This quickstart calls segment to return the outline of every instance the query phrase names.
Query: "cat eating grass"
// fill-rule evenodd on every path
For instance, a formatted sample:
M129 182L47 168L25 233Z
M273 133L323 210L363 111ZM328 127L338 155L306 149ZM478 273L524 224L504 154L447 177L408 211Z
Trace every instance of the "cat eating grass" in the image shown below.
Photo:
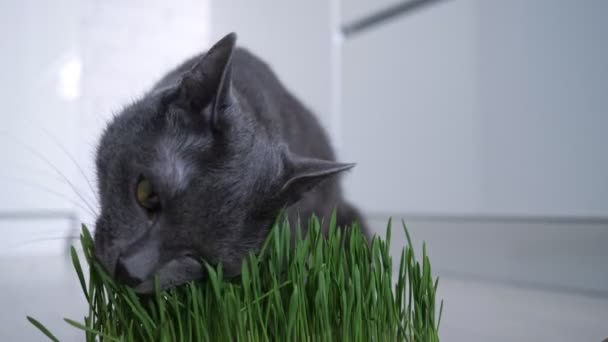
M206 52L188 60L166 75L139 100L123 109L106 127L97 150L96 162L101 211L95 226L95 254L108 273L141 293L152 292L156 276L162 289L204 277L201 259L213 265L221 262L226 276L239 275L243 257L260 248L279 212L285 208L292 223L299 216L306 219L313 214L327 218L336 207L338 225L344 226L363 219L359 212L343 198L337 175L354 167L352 163L336 162L328 137L312 113L285 88L266 64L244 49L236 47L236 35L231 32Z

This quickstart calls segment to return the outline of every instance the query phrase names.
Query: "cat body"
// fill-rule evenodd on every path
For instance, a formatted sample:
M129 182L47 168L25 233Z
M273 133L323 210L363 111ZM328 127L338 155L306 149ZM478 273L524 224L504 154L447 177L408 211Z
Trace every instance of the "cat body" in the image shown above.
M227 276L238 275L243 257L261 246L276 215L285 207L293 223L298 216L307 219L312 213L326 218L337 207L338 225L349 225L354 221L362 221L361 214L343 199L337 176L355 165L336 162L328 137L313 114L283 86L268 66L246 50L235 47L236 34L229 34L204 53L188 60L166 75L140 100L126 107L106 128L98 148L97 165L101 212L96 223L94 252L109 273L143 293L152 291L154 276L158 276L161 287L166 288L202 277L201 258L211 263L221 262Z

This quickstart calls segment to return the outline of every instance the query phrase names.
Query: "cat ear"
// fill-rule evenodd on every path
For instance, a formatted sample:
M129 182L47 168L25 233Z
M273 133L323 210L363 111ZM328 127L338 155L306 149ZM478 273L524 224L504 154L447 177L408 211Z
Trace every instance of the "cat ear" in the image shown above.
M304 157L288 152L285 159L285 164L287 176L280 191L280 198L290 204L300 199L303 194L311 190L321 182L337 174L353 168L356 164L352 163L341 163L333 161Z
M220 40L208 50L195 65L192 69L185 74L182 79L179 88L179 95L178 100L181 104L185 104L192 110L196 112L202 112L210 103L211 105L209 122L213 128L218 128L219 123L218 118L222 110L234 103L234 97L232 91L231 68L231 60L234 52L237 37L235 33L230 33Z

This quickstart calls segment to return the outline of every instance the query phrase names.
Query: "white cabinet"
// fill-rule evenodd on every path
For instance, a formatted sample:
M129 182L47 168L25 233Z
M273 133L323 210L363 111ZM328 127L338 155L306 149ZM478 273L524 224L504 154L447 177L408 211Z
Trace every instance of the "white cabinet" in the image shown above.
M608 1L532 1L518 0L505 2L478 1L479 76L479 134L480 184L482 191L482 210L563 216L608 216L608 151L608 133L608 46L606 33L608 29Z
M535 1L511 1L497 2L462 0L440 2L423 10L396 18L372 29L352 36L344 41L342 53L342 158L360 163L347 182L347 190L366 211L379 214L394 213L452 214L592 217L608 215L608 156L606 152L608 119L608 47L605 43L607 2Z
M340 16L343 24L355 22L371 15L395 6L401 4L410 2L410 0L378 0L374 1L364 0L339 0L340 4Z
M429 9L396 19L345 40L343 44L342 85L342 159L358 162L357 168L348 176L346 184L347 193L368 212L381 214L414 212L419 213L471 212L479 208L478 156L477 65L477 49L475 4L469 1L456 1L439 4Z

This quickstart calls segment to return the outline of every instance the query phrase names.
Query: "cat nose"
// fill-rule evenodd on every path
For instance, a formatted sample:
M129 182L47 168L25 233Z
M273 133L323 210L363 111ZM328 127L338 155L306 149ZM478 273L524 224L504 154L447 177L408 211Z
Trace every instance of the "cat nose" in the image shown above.
M134 287L140 284L144 281L143 277L137 276L137 272L133 272L133 270L130 270L128 263L125 263L123 258L119 258L117 261L115 271L115 278L121 282L131 287Z

